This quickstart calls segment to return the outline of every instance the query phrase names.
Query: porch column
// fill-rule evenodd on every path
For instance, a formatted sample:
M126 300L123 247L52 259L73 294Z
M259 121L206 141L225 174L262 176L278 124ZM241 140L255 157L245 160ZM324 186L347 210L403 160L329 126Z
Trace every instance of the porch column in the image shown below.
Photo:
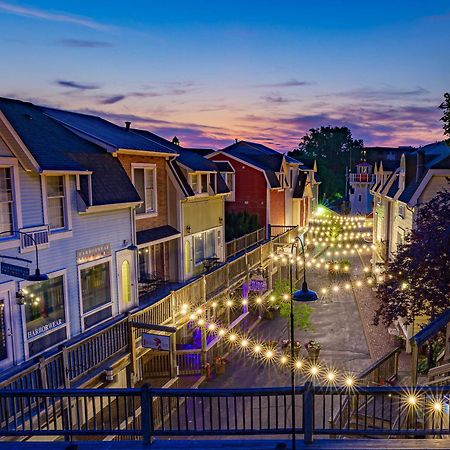
M177 363L177 346L176 348L177 333L174 333L170 341L170 350L169 354L170 362L170 378L174 378L178 376ZM172 326L177 327L176 322L176 295L174 291L170 291L170 298L171 318Z
M203 326L200 328L201 338L201 365L203 368L207 361L207 335L206 331ZM206 315L206 305L207 301L206 286L206 277L204 274L202 277L202 305L205 309L205 317Z

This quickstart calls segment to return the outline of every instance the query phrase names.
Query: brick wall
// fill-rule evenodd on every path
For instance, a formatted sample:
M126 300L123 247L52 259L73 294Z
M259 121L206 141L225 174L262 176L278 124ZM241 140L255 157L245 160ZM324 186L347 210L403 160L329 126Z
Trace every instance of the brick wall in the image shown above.
M126 155L118 153L118 158L131 180L132 179L131 170L132 172L131 164L136 163L155 164L157 172L157 216L148 218L140 218L137 214L136 227L137 231L144 230L161 226L168 224L168 209L167 186L167 169L166 162L164 157L137 155ZM177 207L174 204L173 207Z

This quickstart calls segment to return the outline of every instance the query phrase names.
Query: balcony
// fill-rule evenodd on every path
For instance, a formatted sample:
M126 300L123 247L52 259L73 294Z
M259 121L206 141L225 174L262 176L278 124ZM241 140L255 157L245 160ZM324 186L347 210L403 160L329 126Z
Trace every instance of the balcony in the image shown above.
M376 178L374 174L360 173L353 174L352 172L349 179L350 183L365 183L372 184L375 182Z

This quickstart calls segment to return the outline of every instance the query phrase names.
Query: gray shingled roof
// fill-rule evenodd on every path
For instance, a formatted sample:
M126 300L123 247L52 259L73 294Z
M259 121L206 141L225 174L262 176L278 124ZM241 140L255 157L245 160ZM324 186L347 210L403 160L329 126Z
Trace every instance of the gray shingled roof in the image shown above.
M134 132L123 127L118 126L97 116L49 108L43 108L46 114L74 130L82 133L86 139L92 139L100 145L104 145L107 150L116 149L124 149L137 150L176 154L176 151L170 146L149 138L145 138Z
M0 98L0 109L38 163L42 170L74 171L85 172L92 171L92 185L93 205L100 205L139 202L140 198L134 187L119 162L100 147L81 138L56 121L44 114L41 108L28 102L3 98ZM80 194L87 204L88 197L87 186L82 182Z
M264 171L268 180L269 184L271 188L280 188L281 186L276 173L281 171L283 160L285 157L287 162L301 165L301 162L287 155L284 155L264 145L252 142L240 141L220 150L223 152L250 164Z
M308 175L306 171L300 171L299 174L296 185L294 189L293 196L293 198L301 198L303 197L307 179Z
M168 238L180 234L180 232L168 224L163 226L157 227L141 231L137 231L136 236L138 246L139 245L153 242L159 240Z

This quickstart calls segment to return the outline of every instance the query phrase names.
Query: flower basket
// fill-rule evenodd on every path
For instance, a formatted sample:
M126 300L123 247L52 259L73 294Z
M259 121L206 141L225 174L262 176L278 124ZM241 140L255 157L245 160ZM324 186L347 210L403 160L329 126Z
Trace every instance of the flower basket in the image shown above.
M321 348L321 344L317 341L311 340L305 346L306 349L308 353L308 357L309 359L312 363L316 363L319 357L320 352Z
M291 351L291 349L290 340L283 340L281 346L283 351L286 355L290 355ZM296 355L298 356L302 347L302 345L300 341L294 341L294 355Z

